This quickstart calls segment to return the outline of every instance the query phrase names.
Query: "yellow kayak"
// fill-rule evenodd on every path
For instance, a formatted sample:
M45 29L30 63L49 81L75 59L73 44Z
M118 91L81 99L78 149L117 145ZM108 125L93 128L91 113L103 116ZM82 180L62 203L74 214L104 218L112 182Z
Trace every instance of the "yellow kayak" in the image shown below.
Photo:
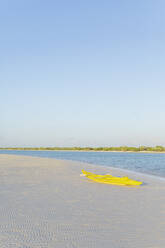
M101 183L111 184L120 185L133 186L137 186L142 184L142 182L131 179L125 176L123 177L116 177L108 174L104 175L100 175L85 171L86 170L82 170L82 173L88 178L94 181Z

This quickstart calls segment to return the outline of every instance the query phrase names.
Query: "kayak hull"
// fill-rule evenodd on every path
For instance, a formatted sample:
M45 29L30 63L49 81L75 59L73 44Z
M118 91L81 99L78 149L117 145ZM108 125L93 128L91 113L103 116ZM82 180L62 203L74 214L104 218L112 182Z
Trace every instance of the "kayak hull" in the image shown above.
M108 174L104 175L95 174L90 172L88 172L84 170L82 170L82 173L88 178L96 182L101 183L110 184L126 186L138 186L142 184L142 182L141 181L137 181L129 178L127 177L115 177L111 175Z

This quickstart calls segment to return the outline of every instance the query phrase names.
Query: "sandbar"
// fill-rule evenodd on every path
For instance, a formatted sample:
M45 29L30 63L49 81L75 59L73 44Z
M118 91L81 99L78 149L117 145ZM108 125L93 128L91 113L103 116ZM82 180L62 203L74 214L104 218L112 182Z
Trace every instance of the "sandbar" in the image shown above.
M0 154L0 247L3 248L107 248L165 248L165 180L157 177L106 167L79 162L26 156ZM108 173L117 176L121 176L126 175L136 180L144 181L143 185L139 187L132 187L102 184L91 181L89 179L80 176L82 169L96 173L104 174Z

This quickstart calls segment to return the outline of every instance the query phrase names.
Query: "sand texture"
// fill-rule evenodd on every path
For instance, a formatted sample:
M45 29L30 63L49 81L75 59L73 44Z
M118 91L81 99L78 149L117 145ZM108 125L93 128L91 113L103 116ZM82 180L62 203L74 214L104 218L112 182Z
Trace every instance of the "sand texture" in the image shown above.
M1 155L0 156L0 248L107 248L165 248L165 181L158 178L145 175L126 172L122 170L91 165L79 162L65 161L53 159L11 155ZM143 187L131 187L101 184L91 181L84 177L80 177L81 168L96 173L109 173L115 176L125 175L144 181Z

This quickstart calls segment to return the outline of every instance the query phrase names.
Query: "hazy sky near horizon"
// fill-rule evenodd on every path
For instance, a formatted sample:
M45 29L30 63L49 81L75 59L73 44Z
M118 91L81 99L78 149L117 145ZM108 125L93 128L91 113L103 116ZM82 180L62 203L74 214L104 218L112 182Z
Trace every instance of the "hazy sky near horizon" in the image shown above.
M0 118L0 146L111 146L128 145L132 146L145 145L165 145L165 44L165 17L164 13L165 5L165 0L141 0L137 1L127 0L104 0L100 1L94 0L83 1L71 0L54 1L30 0L26 1L18 0L1 0L0 5Z

